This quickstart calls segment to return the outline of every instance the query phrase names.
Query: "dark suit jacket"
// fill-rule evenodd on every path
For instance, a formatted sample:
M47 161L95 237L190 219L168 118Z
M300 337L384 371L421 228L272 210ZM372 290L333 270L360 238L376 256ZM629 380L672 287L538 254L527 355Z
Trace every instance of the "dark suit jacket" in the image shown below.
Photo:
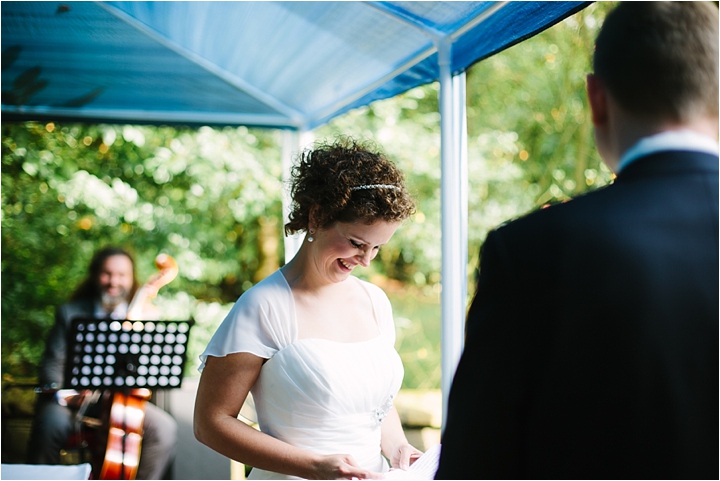
M64 387L64 373L66 357L67 339L67 334L73 319L80 318L94 318L94 304L92 300L79 300L62 305L56 310L55 323L47 337L45 350L39 371L39 382L41 386L60 388Z
M438 479L528 478L581 479L643 478L718 479L718 314L718 157L690 152L662 152L639 159L623 170L612 185L574 200L539 211L490 232L483 247L477 294L468 313L466 345L451 390Z

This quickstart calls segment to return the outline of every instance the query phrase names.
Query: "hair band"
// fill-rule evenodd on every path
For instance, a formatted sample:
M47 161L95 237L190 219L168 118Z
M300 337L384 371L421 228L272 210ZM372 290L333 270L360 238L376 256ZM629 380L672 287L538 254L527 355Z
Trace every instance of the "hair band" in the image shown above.
M398 186L386 184L367 184L369 185L364 185L352 187L349 189L352 191L360 190L364 190L378 188L384 188L397 190L401 189Z

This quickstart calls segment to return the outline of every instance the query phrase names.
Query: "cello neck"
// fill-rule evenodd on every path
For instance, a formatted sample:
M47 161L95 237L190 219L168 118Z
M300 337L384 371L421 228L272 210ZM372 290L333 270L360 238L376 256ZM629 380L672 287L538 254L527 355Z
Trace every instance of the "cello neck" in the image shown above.
M143 317L144 305L152 298L149 294L147 285L142 285L136 292L128 307L126 319L131 320L141 320Z
M130 302L126 316L127 320L142 320L144 310L146 303L155 297L159 289L173 280L178 275L178 267L176 261L170 256L166 254L159 254L155 260L155 264L159 271L152 276L145 284L138 289Z

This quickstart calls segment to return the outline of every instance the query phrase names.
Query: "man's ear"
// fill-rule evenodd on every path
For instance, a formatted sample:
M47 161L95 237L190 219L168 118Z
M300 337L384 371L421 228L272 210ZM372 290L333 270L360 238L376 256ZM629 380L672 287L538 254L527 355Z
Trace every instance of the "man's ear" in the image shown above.
M587 93L592 115L592 119L593 125L597 127L605 125L607 122L608 110L608 101L607 92L601 81L594 74L587 74Z

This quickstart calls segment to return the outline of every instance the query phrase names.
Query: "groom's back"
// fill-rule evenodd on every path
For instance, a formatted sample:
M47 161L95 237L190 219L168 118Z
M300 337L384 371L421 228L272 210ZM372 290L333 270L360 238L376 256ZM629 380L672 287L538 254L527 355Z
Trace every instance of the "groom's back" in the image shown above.
M616 185L531 216L500 229L510 256L517 257L518 278L546 280L537 284L519 312L525 327L518 332L533 364L526 401L521 478L717 478L718 468L718 181L718 158L702 154L666 153L643 159L618 177ZM684 165L684 173L674 169Z

